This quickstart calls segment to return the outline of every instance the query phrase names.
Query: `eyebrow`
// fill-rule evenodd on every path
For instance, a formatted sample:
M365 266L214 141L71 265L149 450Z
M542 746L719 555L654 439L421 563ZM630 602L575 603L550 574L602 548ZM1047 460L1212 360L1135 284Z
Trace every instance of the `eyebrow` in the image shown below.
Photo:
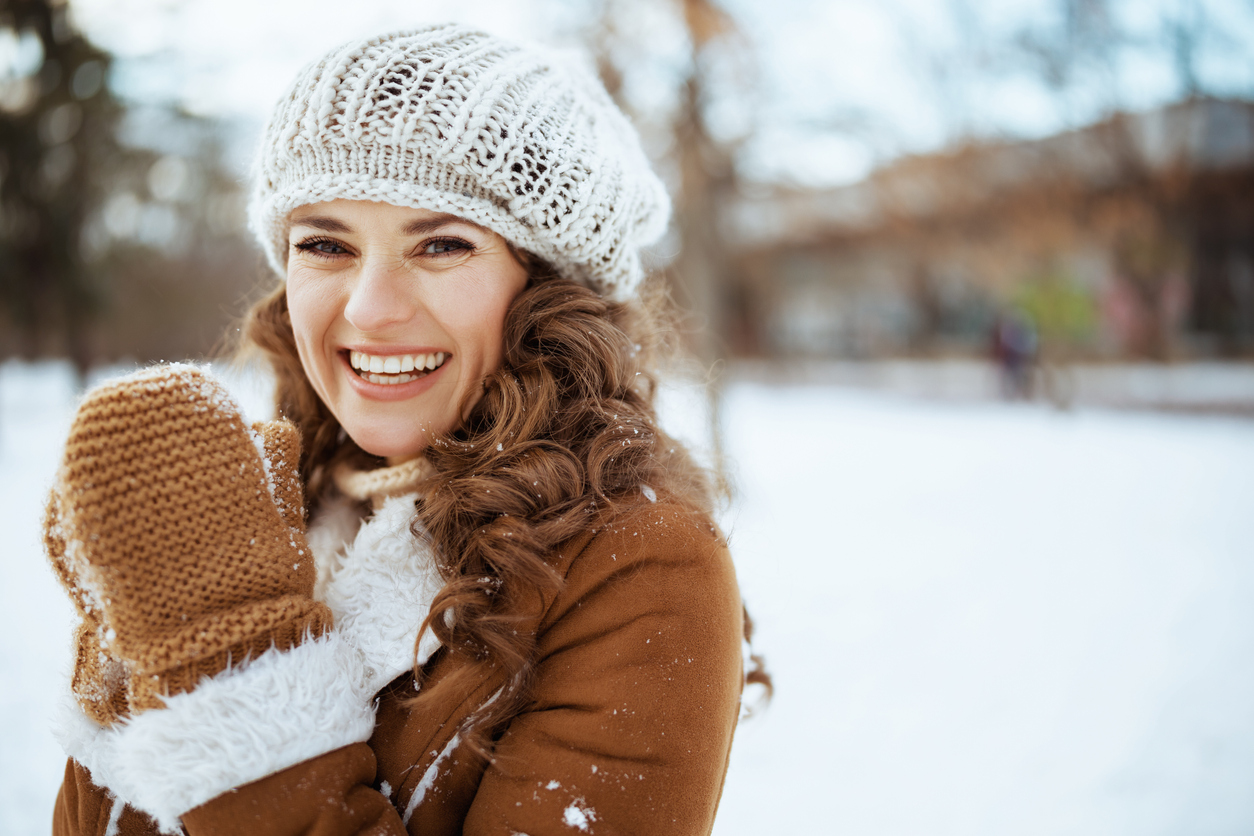
M469 225L478 229L483 229L479 225L452 214L442 213L429 218L412 221L402 228L403 234L416 236L427 234L454 223L460 223ZM329 232L342 233L352 233L352 228L343 222L331 216L312 215L293 221L293 226L304 226Z

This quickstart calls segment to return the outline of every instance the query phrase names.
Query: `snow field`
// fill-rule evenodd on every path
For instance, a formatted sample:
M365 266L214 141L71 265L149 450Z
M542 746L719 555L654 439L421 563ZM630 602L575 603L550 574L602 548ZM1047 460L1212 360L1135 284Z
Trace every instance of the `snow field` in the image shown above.
M744 596L758 624L758 642L776 676L777 696L769 711L740 729L715 834L790 832L858 834L1237 834L1254 827L1254 613L1254 422L1098 412L1070 414L996 404L948 406L821 390L739 386L726 404L726 445L739 459L740 504L731 536Z

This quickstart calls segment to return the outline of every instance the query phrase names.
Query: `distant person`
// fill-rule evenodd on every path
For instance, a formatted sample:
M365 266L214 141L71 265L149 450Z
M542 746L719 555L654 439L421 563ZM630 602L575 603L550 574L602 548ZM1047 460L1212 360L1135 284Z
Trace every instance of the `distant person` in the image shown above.
M1032 380L1037 350L1037 332L1031 319L1019 310L1010 310L1000 314L996 320L991 338L991 350L999 372L1000 387L1003 397L1010 399L1030 399L1032 395Z
M686 451L657 427L650 300L641 294L640 248L664 231L669 203L629 124L592 76L561 71L551 58L457 26L438 26L346 44L305 69L280 101L266 130L250 204L250 224L281 281L252 311L246 338L269 357L276 375L279 422L247 428L223 387L194 367L162 366L101 386L79 408L48 514L47 550L80 611L73 711L60 733L71 758L55 809L54 834L213 834L708 834L713 826L746 677L741 653L747 625L726 543L711 518L711 484Z

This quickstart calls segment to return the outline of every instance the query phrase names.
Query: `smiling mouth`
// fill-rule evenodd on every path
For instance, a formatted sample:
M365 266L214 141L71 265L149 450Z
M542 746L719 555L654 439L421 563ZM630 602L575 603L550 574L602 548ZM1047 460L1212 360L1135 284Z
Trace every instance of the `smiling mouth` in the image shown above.
M357 351L348 351L349 364L360 377L372 383L383 385L397 385L407 383L425 377L442 366L451 356L441 352L426 354L392 355L373 355Z

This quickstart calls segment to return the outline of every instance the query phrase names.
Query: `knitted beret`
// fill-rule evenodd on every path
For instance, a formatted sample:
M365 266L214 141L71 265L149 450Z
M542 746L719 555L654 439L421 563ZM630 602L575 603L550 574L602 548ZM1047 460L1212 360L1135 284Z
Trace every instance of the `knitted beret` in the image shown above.
M637 134L591 73L573 71L547 56L458 25L441 25L349 43L304 69L278 104L265 131L249 206L249 224L278 274L286 275L290 211L299 206L338 199L369 200L454 214L496 232L511 243L549 262L561 274L618 300L629 297L643 278L639 248L655 241L664 230L669 214L669 198L642 151Z

